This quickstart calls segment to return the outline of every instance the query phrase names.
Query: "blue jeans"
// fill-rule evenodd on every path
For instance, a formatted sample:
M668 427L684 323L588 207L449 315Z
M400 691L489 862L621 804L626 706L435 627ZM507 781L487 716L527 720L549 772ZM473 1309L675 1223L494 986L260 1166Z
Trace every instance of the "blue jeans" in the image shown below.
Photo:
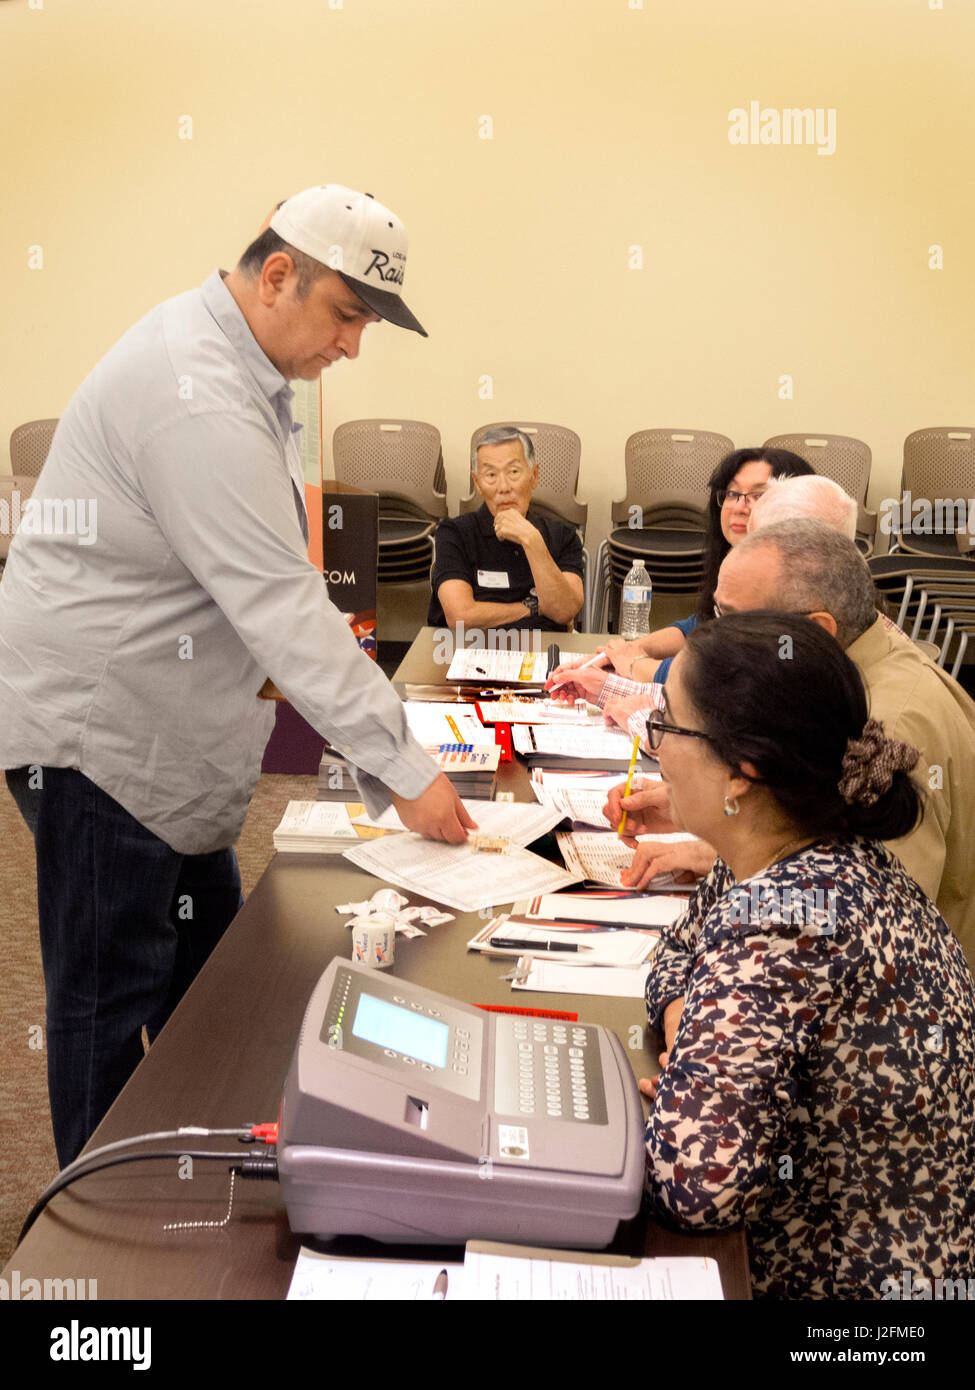
M239 870L232 848L201 855L182 855L171 849L79 771L44 767L37 814L36 843L40 932L47 1001L48 1080L55 1142L62 1167L75 1158L143 1056L141 1029L145 1025L151 1043L242 904Z

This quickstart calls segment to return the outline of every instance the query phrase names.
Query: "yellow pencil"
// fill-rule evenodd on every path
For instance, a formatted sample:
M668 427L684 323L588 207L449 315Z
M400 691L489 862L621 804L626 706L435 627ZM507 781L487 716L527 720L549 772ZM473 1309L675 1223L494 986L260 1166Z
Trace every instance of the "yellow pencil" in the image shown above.
M633 748L624 793L624 800L629 796L632 781L640 746L640 736L636 735L634 739ZM624 811L617 829L618 838L624 834L628 814Z
M454 720L449 715L445 715L446 720L454 734L459 744L462 744L464 740L462 738L459 730Z

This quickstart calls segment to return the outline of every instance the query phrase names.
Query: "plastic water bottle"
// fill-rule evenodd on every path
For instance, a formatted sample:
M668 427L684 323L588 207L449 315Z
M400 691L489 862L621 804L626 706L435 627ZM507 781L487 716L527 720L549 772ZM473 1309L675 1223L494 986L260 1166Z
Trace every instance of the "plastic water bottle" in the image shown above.
M632 640L646 634L650 629L650 621L652 590L651 578L642 562L636 562L631 568L624 582L621 599L619 627L619 634L623 639Z

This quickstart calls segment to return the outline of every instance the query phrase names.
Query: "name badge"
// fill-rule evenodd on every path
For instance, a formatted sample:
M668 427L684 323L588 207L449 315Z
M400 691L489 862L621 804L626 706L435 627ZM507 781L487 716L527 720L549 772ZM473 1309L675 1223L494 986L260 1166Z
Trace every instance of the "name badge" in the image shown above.
M507 572L477 570L477 582L479 587L491 589L505 589L510 588L509 578Z

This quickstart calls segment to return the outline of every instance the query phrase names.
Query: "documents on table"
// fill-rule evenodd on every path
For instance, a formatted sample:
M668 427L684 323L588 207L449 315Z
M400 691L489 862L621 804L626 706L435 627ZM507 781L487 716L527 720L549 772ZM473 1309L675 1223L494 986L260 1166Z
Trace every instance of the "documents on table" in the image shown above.
M704 1257L660 1257L639 1259L599 1253L562 1251L470 1241L467 1248L463 1272L463 1297L469 1300L511 1301L594 1300L624 1301L721 1300L723 1295L717 1261Z
M358 842L360 837L350 818L349 809L345 803L330 801L290 801L281 821L273 833L274 848L282 852L337 853L346 848L349 841Z
M345 1301L429 1301L463 1298L463 1265L381 1259L365 1260L324 1254L302 1246L300 1250L286 1300Z
M561 923L568 922L634 928L659 928L676 919L687 907L687 897L665 895L661 893L631 893L621 889L595 889L586 891L567 891L535 897L520 909L527 920L540 919Z
M567 867L576 877L618 888L622 871L632 864L634 853L616 834L604 831L557 832L558 846ZM675 873L657 875L646 887L647 891L666 891L678 885ZM656 836L646 836L637 838L657 842L672 843L693 840L697 838L684 832L672 832Z
M637 1258L593 1252L576 1252L471 1240L467 1245L463 1264L408 1260L359 1259L322 1253L301 1247L287 1296L287 1300L352 1301L569 1301L622 1301L721 1300L723 1296L717 1262L706 1257L673 1257Z
M412 832L362 844L347 851L344 857L383 880L467 913L571 885L577 878L524 848L514 846L506 853L475 853L469 843L453 845L432 841Z
M410 700L403 705L408 725L415 738L427 749L436 749L445 744L494 744L494 734L487 730L479 717L473 705L456 705Z
M561 924L528 918L522 915L502 913L478 931L468 943L468 948L497 956L519 956L537 951L544 960L558 960L568 966L633 967L645 962L657 944L657 938L642 930L601 930L589 924ZM497 945L495 941L519 943L511 946Z
M531 652L488 650L473 648L462 648L455 652L445 678L447 682L457 681L518 683L543 685L547 677L548 667L547 651ZM563 653L561 657L580 655L576 653Z
M618 763L623 772L629 766L633 745L633 738L621 729L590 726L579 726L567 724L512 725L512 737L514 749L528 760L565 759ZM651 765L645 755L638 765L644 772Z
M603 727L603 715L598 706L592 706L583 700L571 705L546 699L513 696L509 699L502 699L489 702L477 701L477 710L485 724L503 723L518 724L567 724L582 727Z
M565 818L557 808L531 803L484 801L462 798L462 803L478 827L479 831L506 836L515 844L525 847L552 829ZM354 824L399 830L406 830L395 808L391 806L377 819L371 819L364 810L353 818Z
M511 978L512 989L610 997L643 999L651 964L647 963L636 967L582 966L525 955L518 960L517 973Z

